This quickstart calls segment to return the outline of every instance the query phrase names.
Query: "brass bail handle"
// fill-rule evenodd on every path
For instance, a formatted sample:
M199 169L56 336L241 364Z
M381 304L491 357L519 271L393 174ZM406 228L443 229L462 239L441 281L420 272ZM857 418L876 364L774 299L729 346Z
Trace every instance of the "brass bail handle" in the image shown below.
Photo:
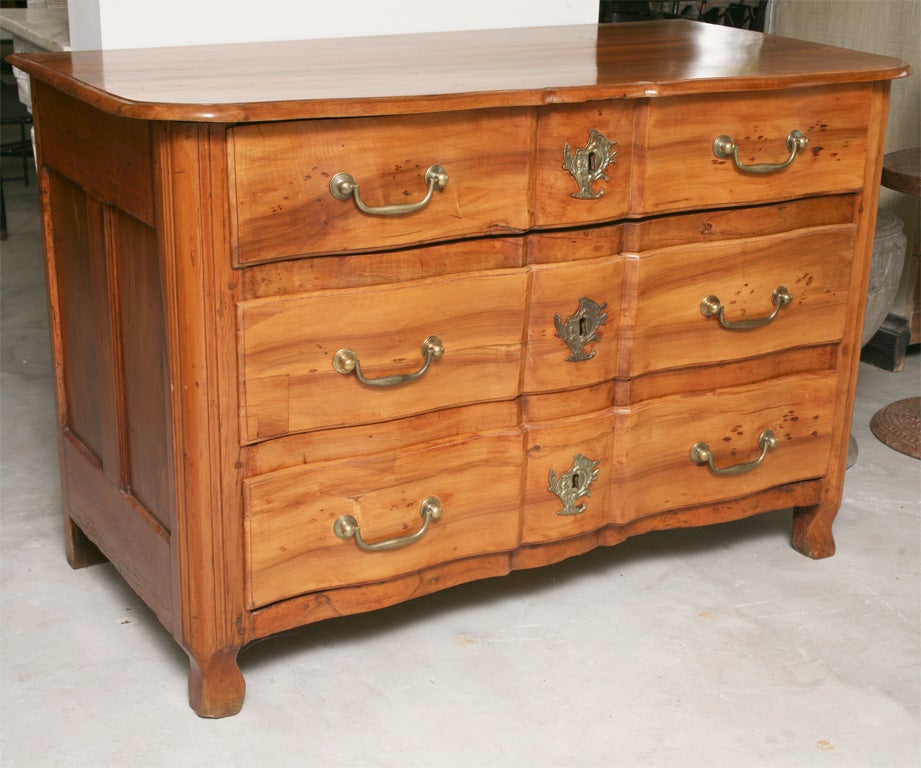
M758 444L761 450L760 456L751 462L743 463L721 468L716 466L710 447L705 441L697 442L690 448L690 458L697 465L708 465L713 474L724 476L741 474L753 470L762 464L769 450L775 448L779 445L779 441L772 429L765 429L759 436Z
M404 547L417 541L423 537L429 528L431 522L439 520L443 513L441 501L436 497L432 496L425 499L420 506L420 515L423 520L423 526L413 534L373 543L367 542L362 538L360 527L356 519L350 515L341 515L334 521L333 530L336 536L342 539L353 538L360 549L371 552L391 550Z
M713 143L713 154L720 159L732 159L736 168L742 172L756 174L767 174L779 171L789 166L794 160L800 150L805 149L809 141L807 137L799 130L791 130L786 139L787 148L790 154L786 160L780 163L772 163L745 165L739 157L740 148L729 135L716 136Z
M350 173L343 172L337 173L331 179L329 185L330 193L339 200L348 200L351 196L359 210L367 214L378 216L397 216L416 212L426 207L432 199L434 192L443 190L448 182L448 174L442 166L435 164L427 169L424 179L427 185L427 191L423 199L415 203L393 204L375 207L367 206L361 199L359 193L359 184Z
M790 304L794 298L785 286L780 285L772 293L773 311L765 317L733 321L727 320L725 316L725 308L718 297L714 295L709 295L702 299L700 306L700 311L704 318L717 316L720 326L728 330L750 330L762 327L773 321L778 315L782 307Z
M369 386L382 387L388 387L400 385L420 378L427 372L432 362L443 357L445 350L444 345L440 337L433 335L426 338L422 345L423 365L418 371L407 374L396 374L373 379L366 378L361 370L358 354L350 349L341 349L337 351L332 360L332 365L337 372L344 375L354 373L360 382Z

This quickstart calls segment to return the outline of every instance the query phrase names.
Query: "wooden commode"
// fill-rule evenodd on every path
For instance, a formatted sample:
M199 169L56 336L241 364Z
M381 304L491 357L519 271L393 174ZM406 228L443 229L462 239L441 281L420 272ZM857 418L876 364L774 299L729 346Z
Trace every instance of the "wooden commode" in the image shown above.
M814 558L833 554L832 523L841 499L890 85L910 70L897 60L716 26L665 20L657 22L167 49L20 55L11 60L32 76L57 385L67 555L74 568L108 558L191 657L191 704L201 716L229 716L240 709L245 691L236 653L252 640L322 619L379 608L461 583L554 562L646 531L709 524L793 507L793 547Z

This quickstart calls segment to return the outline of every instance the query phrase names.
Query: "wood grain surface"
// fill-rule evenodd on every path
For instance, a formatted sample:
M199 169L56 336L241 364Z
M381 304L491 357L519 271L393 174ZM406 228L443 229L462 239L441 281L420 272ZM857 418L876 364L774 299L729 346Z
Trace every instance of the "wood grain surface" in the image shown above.
M32 75L109 112L140 118L226 122L388 114L506 106L575 103L606 98L635 98L724 91L778 89L825 83L865 82L908 75L910 69L897 59L713 25L676 20L636 24L586 25L338 39L160 49L17 55L11 61Z
M891 80L910 71L894 59L710 25L661 22L170 49L12 56L32 77L58 405L65 548L75 568L108 558L190 655L189 702L202 717L238 712L246 687L235 656L251 640L320 619L382 607L460 583L554 562L645 531L726 521L793 506L793 546L813 558L834 554L832 524L841 501ZM368 206L415 201L424 193L423 173L433 162L445 165L450 182L422 211L383 219L329 195L329 177L351 172ZM617 144L596 199L576 199L563 148L579 149L596 128ZM418 542L390 552L365 552L332 531L339 514L353 514L370 542L405 536L420 527L419 505L438 495L445 513ZM368 378L416 372L422 364L422 341L440 335L446 351L420 378L392 388L373 388L332 368L337 350L354 349ZM810 142L781 173L751 174L713 156L713 138L724 132L738 142L743 163L779 163L787 157L786 135L798 127ZM699 312L704 295L718 295L730 322L765 317L780 284L794 296L770 324L748 331L730 331ZM754 461L761 431L771 428L780 440L757 467L726 477L690 461L691 444L706 441L719 468ZM587 331L576 312L584 299L607 313L576 361L561 328ZM583 468L558 485L580 454L597 470L579 514L559 514L564 496L586 479Z

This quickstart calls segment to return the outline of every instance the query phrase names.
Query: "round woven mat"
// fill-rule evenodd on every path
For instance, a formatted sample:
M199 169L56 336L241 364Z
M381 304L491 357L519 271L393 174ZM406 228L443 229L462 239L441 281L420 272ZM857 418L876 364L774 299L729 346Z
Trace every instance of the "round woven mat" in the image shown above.
M888 446L904 454L921 459L921 397L913 397L894 402L878 411L871 419L870 428L875 437Z

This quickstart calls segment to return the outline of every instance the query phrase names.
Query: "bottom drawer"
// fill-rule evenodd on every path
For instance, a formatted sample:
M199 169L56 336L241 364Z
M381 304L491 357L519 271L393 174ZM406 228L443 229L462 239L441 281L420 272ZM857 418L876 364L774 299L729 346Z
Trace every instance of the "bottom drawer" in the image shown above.
M612 457L615 438L613 409L580 417L527 425L527 465L522 530L522 543L533 544L564 539L602 528L610 519L612 499Z
M834 420L837 377L832 373L792 376L762 383L691 395L665 397L630 407L618 416L615 462L617 476L622 482L625 504L615 506L614 523L625 523L657 512L742 497L771 487L826 475Z
M523 449L521 434L516 428L501 432L485 433L435 445L418 445L387 453L293 467L244 480L245 534L250 608L254 608L303 593L382 580L468 556L512 550L517 546ZM437 497L443 513L429 522L423 534L423 501ZM372 546L397 539L407 543L391 549L362 549L361 543ZM352 531L340 521L347 516L353 521Z

